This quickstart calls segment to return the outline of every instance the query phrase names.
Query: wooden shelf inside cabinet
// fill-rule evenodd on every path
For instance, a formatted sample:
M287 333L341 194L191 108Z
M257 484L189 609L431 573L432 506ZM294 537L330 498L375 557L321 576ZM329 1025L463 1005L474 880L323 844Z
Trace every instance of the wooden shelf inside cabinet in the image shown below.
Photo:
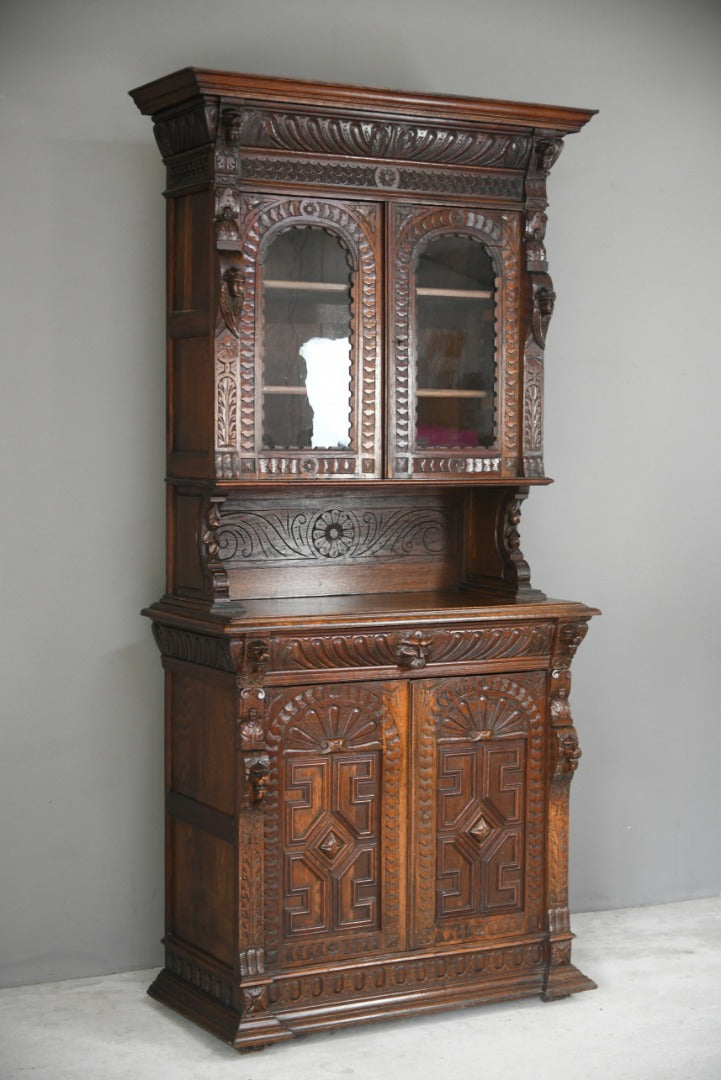
M465 389L440 389L422 388L416 390L416 397L457 398L466 398L470 399L481 398L485 398L489 395L486 391Z
M546 182L564 138L587 123L587 110L364 89L187 68L132 92L141 111L150 116L167 171L168 303L167 593L148 609L165 672L167 769L165 965L149 993L239 1050L258 1049L304 1032L529 996L559 998L594 986L572 963L568 894L569 786L581 753L569 706L571 661L596 610L580 603L550 600L534 587L519 537L521 505L532 487L547 484L542 461L544 348L555 296L545 250Z
M264 283L265 288L279 290L293 290L315 292L331 292L348 293L348 283L295 281L293 280L276 280L265 280Z
M263 392L269 394L280 394L303 395L307 394L307 388L304 386L269 386L267 385L263 387Z
M489 290L475 290L453 289L426 287L417 287L415 291L417 296L436 298L475 299L492 299L493 293Z

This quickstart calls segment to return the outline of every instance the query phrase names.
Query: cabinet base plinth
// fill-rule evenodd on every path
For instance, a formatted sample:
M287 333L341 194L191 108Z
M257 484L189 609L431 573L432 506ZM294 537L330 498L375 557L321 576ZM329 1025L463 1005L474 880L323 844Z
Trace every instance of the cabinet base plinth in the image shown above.
M596 989L598 985L583 974L572 964L565 964L558 967L550 969L541 997L544 1002L548 1002L561 999L575 993Z
M261 1017L243 1022L239 1013L234 1009L214 999L163 969L149 988L148 995L208 1031L240 1052L260 1050L275 1042L291 1038L293 1034L273 1016Z
M162 971L148 990L149 995L200 1026L240 1052L258 1050L301 1034L359 1024L537 996L546 1001L562 998L576 992L594 988L595 984L571 965L565 965L546 974L543 970L530 971L510 977L487 978L474 984L462 986L449 985L443 989L417 989L334 1003L322 1003L296 1007L287 1007L280 1011L243 1017L236 1009L216 1000L166 970Z

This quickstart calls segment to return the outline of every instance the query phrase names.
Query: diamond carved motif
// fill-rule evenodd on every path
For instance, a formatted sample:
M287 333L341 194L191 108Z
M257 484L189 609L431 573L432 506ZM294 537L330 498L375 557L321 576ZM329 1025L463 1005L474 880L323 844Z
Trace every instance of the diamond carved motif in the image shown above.
M343 840L331 829L318 845L318 849L324 853L332 862L342 849L346 846Z
M493 828L486 820L482 814L481 814L470 828L469 831L471 835L481 842L483 842L493 830Z

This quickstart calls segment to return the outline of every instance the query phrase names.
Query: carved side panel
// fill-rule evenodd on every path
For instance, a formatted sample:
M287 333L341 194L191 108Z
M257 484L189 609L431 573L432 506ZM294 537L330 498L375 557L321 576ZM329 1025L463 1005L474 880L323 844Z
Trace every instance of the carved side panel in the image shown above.
M508 678L475 676L417 684L415 751L418 773L414 796L414 849L420 870L416 882L414 941L416 945L456 942L495 934L538 931L543 921L543 864L542 857L545 745L543 715L544 673L529 673Z
M373 476L379 474L379 432L377 423L380 370L378 364L378 246L380 242L379 210L376 206L297 198L293 199L255 196L238 201L232 184L219 185L216 200L216 233L219 252L220 282L216 336L216 473L220 479L281 478L324 476ZM324 451L307 449L268 451L260 448L262 398L260 387L263 342L262 265L264 251L278 233L294 227L324 228L336 236L346 251L351 269L351 339L352 347L351 446L349 450Z
M401 940L401 873L403 841L399 827L402 771L399 698L405 693L402 685L380 684L371 688L352 684L311 687L278 694L269 704L270 729L267 737L270 771L266 807L265 943L268 963L280 966L361 955L374 951L397 948Z

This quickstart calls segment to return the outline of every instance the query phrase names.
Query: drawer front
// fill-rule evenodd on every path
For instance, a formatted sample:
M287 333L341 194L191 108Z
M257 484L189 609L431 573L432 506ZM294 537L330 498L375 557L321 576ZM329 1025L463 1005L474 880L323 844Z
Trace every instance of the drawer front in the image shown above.
M382 631L367 631L356 633L326 633L278 636L271 641L267 674L304 671L324 671L371 668L395 671L419 672L435 666L459 664L482 664L526 659L543 660L550 655L553 636L553 624L549 621L484 626L475 628L455 627L434 628L427 627Z

